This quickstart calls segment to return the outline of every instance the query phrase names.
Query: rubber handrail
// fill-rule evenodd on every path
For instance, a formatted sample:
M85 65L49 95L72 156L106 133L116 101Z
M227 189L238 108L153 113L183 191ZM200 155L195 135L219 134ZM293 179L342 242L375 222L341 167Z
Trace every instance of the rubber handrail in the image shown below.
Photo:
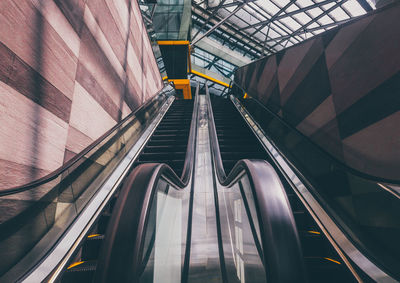
M183 189L186 185L167 164L148 163L137 166L128 176L120 192L107 228L104 240L100 252L95 275L93 282L139 282L139 278L141 274L142 267L143 249L149 211L161 177L176 189Z
M190 178L190 173L192 172L194 161L193 163L196 142L195 141L197 129L196 125L197 125L198 106L199 94L199 83L196 88L194 99L194 104L191 123L190 128L188 142L188 144L186 152L186 156L183 169L181 176L181 179L183 183L187 184L187 183Z
M236 184L244 174L248 177L256 208L258 218L261 237L261 243L263 252L261 255L266 273L266 282L307 282L305 267L300 241L292 211L283 186L277 174L271 165L264 160L239 160L232 169L227 177L225 173L218 144L217 136L208 89L206 85L206 96L208 108L209 125L209 129L212 157L217 178L221 185L227 187L231 187Z
M211 149L212 155L214 159L215 164L215 168L218 180L222 184L226 178L226 174L224 170L218 142L216 130L211 102L210 96L209 93L208 87L206 84L206 101L208 109L208 124L211 143Z
M98 263L95 275L94 282L139 282L140 276L143 270L143 260L144 238L148 223L148 217L151 207L161 177L175 189L181 190L188 185L194 165L195 157L195 150L197 133L198 101L199 85L197 85L191 124L183 173L180 179L176 174L167 164L152 163L142 164L138 166L128 175L120 192L107 228L104 242L100 251Z
M367 180L372 180L370 181L392 184L400 184L400 180L394 180L376 176L365 173L350 166L341 161L325 150L319 145L306 136L301 132L293 126L284 120L278 115L269 109L259 101L255 98L251 98L252 102L253 101L264 110L266 111L286 127L292 131L299 135L306 140L321 153L328 159L338 167L355 175ZM233 84L240 88L243 92L247 92L239 85L233 81Z
M160 95L165 95L166 90L169 86L168 84L152 98L138 108L127 116L101 136L84 149L79 153L68 161L63 165L57 169L43 177L29 183L22 185L6 189L0 191L0 197L8 195L22 192L36 187L53 180L70 168L78 162L89 152L98 145L130 118L135 115L140 111L144 109L150 105L154 100L158 99Z

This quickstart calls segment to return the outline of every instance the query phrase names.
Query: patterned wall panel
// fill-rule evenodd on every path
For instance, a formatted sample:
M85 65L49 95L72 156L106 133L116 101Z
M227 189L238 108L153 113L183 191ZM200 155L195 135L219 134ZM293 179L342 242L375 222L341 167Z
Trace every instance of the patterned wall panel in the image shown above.
M141 16L137 1L127 0L40 0L1 0L0 5L0 189L27 183L54 170L83 149L129 113L154 95L162 86L162 81Z
M359 171L390 179L400 179L400 133L398 129L400 122L400 6L398 2L354 21L273 55L254 62L237 70L235 76L235 81L239 86L305 135L342 161Z

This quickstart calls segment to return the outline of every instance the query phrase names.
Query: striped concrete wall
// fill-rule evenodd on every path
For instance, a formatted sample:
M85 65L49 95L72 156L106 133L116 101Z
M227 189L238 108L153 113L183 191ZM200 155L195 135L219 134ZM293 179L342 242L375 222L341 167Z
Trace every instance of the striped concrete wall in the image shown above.
M161 78L141 16L137 1L128 0L0 0L0 189L27 183L56 169L152 96L162 87Z
M305 135L342 161L359 171L391 179L400 179L400 173L400 42L400 2L395 3L351 23L327 32L295 46L240 68L235 72L235 81L253 97L257 99Z

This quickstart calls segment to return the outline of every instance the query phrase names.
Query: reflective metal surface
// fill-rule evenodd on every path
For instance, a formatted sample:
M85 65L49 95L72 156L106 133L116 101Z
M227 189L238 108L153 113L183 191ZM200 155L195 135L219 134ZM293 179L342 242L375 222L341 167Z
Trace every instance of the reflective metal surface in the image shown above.
M221 231L226 269L229 282L265 282L266 277L263 264L258 250L259 248L261 253L259 224L255 210L255 204L252 195L251 188L246 175L243 175L235 185L229 188L217 184L218 192L219 206L221 227ZM256 244L251 225L255 227L257 238ZM240 190L245 191L245 195L250 198L245 200ZM246 211L246 206L250 208L251 214ZM250 218L252 223L250 225Z
M182 269L184 265L185 250L187 241L187 232L189 205L190 190L191 184L182 190L178 190L161 178L157 186L157 191L154 197L149 214L147 227L144 242L143 262L147 262L143 274L141 275L140 282L170 283L181 282Z
M208 125L207 106L205 100L205 95L200 95L200 102L198 123L197 148L196 153L193 208L191 250L188 282L222 282L218 245L215 206L214 197L214 187L212 178L213 174L211 159L208 129Z

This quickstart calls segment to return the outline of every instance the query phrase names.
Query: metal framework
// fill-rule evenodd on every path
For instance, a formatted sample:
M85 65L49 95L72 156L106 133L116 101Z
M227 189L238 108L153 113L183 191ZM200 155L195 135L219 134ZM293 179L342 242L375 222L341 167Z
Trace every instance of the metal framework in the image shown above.
M207 6L209 1L192 0L192 16L194 32L192 44L194 45L204 37L207 36L216 40L242 55L254 59L271 54L302 41L366 13L374 8L365 0L246 0L242 1L226 0L220 0L215 7Z
M192 59L198 66L231 79L237 66L229 62L230 58L246 57L248 62L274 53L301 42L318 34L345 23L374 9L370 0L192 0L192 33L191 44L193 48ZM212 50L205 51L197 46L202 39L206 37L220 45L226 47L225 51L231 52L227 58L220 58L221 53L211 54ZM145 16L145 22L151 23L155 5L146 4L145 0L139 0ZM225 91L224 87L213 83L209 83L210 90L221 93ZM205 83L205 79L191 74L192 79Z

